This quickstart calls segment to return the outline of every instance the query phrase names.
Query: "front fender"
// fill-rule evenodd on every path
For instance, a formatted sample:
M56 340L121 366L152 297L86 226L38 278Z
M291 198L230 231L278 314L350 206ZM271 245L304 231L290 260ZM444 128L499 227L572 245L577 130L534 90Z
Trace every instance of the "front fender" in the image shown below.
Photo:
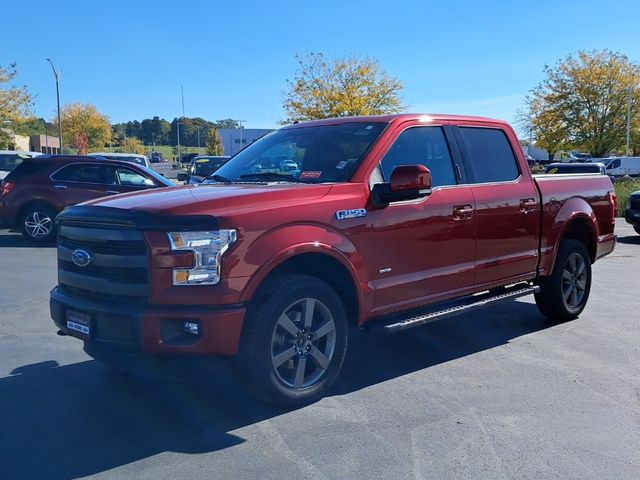
M284 262L298 255L308 253L317 253L330 256L339 262L349 273L357 290L360 316L365 310L365 292L368 288L364 260L352 242L339 232L324 225L306 224L283 227L266 232L248 246L244 259L246 263L245 267L254 271L246 272L250 278L242 293L242 301L247 302L252 298L257 288L272 271Z
M587 201L580 197L572 197L566 201L553 217L552 222L545 222L543 218L543 228L542 237L540 271L540 275L550 275L553 270L557 253L560 243L568 230L575 221L581 221L588 227L591 239L595 242L598 235L597 218L591 206ZM545 215L550 215L553 213L545 209Z

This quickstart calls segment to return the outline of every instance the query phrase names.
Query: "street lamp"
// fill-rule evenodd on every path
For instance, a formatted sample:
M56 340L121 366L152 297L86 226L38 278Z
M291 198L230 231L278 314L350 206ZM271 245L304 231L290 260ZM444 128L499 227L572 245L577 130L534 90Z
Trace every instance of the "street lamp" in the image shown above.
M236 120L240 125L240 143L239 150L240 152L243 148L243 142L242 144L243 138L243 123L246 123L246 120Z
M56 85L57 107L58 126L59 131L60 149L60 153L62 153L63 143L62 130L60 108L59 83L59 74L60 72L56 70L53 63L50 58L45 59L50 63L55 79Z

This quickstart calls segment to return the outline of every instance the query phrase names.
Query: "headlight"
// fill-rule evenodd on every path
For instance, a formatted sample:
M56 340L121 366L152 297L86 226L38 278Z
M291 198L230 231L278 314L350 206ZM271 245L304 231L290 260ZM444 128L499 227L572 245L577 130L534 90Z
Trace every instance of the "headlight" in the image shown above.
M220 279L220 273L221 257L230 246L236 241L237 234L235 229L223 229L215 231L189 232L170 232L168 235L172 251L192 251L196 260L193 268L173 268L173 285L210 285L217 284Z

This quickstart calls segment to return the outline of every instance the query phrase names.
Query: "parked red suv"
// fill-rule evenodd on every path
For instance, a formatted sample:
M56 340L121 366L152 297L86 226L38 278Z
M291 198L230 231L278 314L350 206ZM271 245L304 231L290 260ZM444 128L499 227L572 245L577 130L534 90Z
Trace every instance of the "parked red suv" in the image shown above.
M99 197L175 185L152 170L127 162L114 161L82 156L60 156L42 156L25 160L2 181L0 188L0 223L3 227L20 228L24 236L33 240L43 241L53 236L55 232L53 220L58 213L66 207Z

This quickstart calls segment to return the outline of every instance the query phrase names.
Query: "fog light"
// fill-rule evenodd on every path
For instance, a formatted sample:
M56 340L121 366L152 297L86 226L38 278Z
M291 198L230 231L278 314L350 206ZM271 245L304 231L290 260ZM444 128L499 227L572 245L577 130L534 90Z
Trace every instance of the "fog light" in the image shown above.
M183 323L183 331L190 334L197 335L199 334L199 324L195 322L188 322L188 321Z

